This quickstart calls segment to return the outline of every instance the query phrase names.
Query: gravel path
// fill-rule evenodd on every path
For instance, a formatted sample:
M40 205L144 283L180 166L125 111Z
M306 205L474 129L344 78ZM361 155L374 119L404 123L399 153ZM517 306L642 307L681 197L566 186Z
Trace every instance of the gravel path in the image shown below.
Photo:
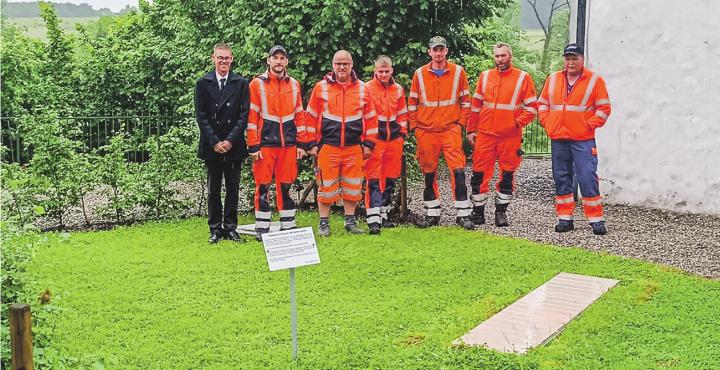
M720 278L720 216L684 214L655 209L621 205L605 205L608 233L604 236L593 236L589 225L584 221L581 205L576 208L575 219L576 230L566 233L556 233L553 229L555 223L554 204L554 190L549 159L531 159L524 160L516 178L517 194L508 211L510 226L503 228L494 227L494 206L490 200L486 212L488 223L478 229L495 234L522 238L562 246L579 246L590 251L603 251L618 255L646 260L676 267L685 271L713 278ZM441 171L439 177L443 209L442 224L454 225L454 210L451 206L451 194L447 170ZM422 202L422 183L409 185L410 210L417 215L424 214Z

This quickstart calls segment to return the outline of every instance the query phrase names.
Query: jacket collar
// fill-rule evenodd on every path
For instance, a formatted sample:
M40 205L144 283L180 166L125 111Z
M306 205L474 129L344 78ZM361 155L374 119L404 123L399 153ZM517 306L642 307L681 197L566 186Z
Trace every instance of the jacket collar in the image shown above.
M445 72L449 71L453 68L454 64L452 62L448 61L446 61L446 66L444 70ZM432 61L425 65L425 69L429 70L427 71L432 71Z
M263 80L268 80L277 79L274 75L270 73L268 69L266 69L265 72L257 76L257 78L259 78ZM278 79L280 80L285 81L289 81L290 77L287 72L288 71L284 71L283 76Z
M215 70L212 70L204 75L202 79L209 81L213 81L217 82L216 74ZM240 76L236 74L229 70L227 79L228 78L227 82L238 80L240 79Z
M388 87L392 86L396 83L394 78L391 74L389 82ZM377 81L374 83L376 83L381 86L385 86L378 78L373 75L373 81Z
M324 76L324 78L327 82L334 83L338 83L335 77L335 73L334 72L330 72ZM358 79L356 74L354 70L351 70L350 75L350 81L351 85L356 83Z

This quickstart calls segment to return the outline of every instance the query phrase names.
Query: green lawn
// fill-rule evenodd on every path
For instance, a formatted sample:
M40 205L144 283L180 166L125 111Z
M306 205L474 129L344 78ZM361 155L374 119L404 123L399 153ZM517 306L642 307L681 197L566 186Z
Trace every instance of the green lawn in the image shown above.
M2 21L10 23L26 28L23 33L28 36L42 40L47 40L46 28L44 21L41 17L33 17L29 18L11 18ZM64 17L60 19L61 28L68 34L78 34L75 25L78 23L85 25L87 25L98 20L100 17Z
M274 368L333 369L381 368L386 369L525 368L720 368L720 281L691 276L666 267L577 249L562 248L451 228L440 228L427 231L410 228L386 229L380 237L346 235L341 229L341 219L334 218L332 238L319 241L321 264L297 269L300 358L296 365L290 359L288 271L269 272L261 245L253 240L242 245L224 241L215 246L207 246L205 220L152 223L106 231L51 235L49 244L38 252L28 270L37 280L37 291L50 287L58 314L52 333L52 357L72 358L72 368L102 363L109 369L249 369ZM621 283L594 304L549 344L521 356L474 348L453 348L452 341L561 271L619 279ZM315 215L300 214L300 225L316 225Z

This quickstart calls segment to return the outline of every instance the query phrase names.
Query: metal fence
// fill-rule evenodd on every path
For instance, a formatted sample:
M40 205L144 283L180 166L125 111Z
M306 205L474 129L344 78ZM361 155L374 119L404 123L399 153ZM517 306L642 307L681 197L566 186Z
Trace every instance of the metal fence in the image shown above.
M140 115L136 116L83 116L58 118L64 126L77 128L74 139L84 144L84 150L91 151L109 143L110 139L118 132L123 132L127 134L132 142L138 144L145 143L150 136L164 134L172 127L177 125L183 120L189 120L192 116L148 115ZM27 145L23 139L25 135L20 117L1 117L0 121L1 125L1 137L3 149L1 158L5 162L13 162L24 163L28 162L32 154L32 148ZM148 151L136 150L128 154L128 160L142 162L148 159Z
M83 143L85 150L90 151L107 144L112 137L121 130L129 135L132 141L137 144L145 143L151 135L161 135L180 122L191 118L191 116L161 115L138 115L136 116L90 116L64 117L58 118L65 126L79 128L76 139ZM2 158L3 162L15 162L24 163L28 162L32 154L32 149L26 145L23 139L24 135L19 117L1 117ZM534 156L550 155L550 141L542 127L535 121L524 129L522 148L526 155ZM137 150L128 154L128 160L139 162L147 161L148 155L146 151Z

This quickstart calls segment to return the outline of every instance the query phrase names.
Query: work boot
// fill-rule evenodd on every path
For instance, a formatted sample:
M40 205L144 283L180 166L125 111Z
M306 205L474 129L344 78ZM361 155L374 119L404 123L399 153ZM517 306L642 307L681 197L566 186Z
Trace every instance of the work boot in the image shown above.
M329 224L320 224L318 227L318 235L321 237L329 237L330 235L330 229Z
M605 221L600 221L598 222L594 222L590 223L590 224L592 228L593 234L598 235L606 235L607 231L605 225Z
M431 227L438 226L440 221L440 216L424 216L426 217L422 220L421 220L416 223L416 227L417 227L422 229Z
M567 232L573 230L574 230L574 224L572 220L564 220L560 219L562 220L558 220L558 222L555 226L555 231L559 233Z
M369 225L369 234L372 235L379 235L380 233L380 225L376 223L374 223Z
M365 233L362 229L361 230L357 224L357 222L354 222L350 223L346 223L345 225L345 229L348 233L353 234L363 234Z
M470 216L470 220L476 225L480 225L485 224L486 220L485 219L485 206L483 205L484 206L479 206L473 207L473 210Z
M262 242L262 234L268 233L269 231L269 229L265 228L256 228L256 231L255 238L258 242Z
M456 223L461 227L467 230L474 230L475 226L473 222L471 221L469 217L456 217Z
M397 224L393 222L386 219L387 220L383 220L382 224L382 228L393 228L397 227Z
M507 210L509 203L504 203L506 204L496 204L495 213L495 226L500 227L505 227L509 226L509 224L507 218L506 210Z

